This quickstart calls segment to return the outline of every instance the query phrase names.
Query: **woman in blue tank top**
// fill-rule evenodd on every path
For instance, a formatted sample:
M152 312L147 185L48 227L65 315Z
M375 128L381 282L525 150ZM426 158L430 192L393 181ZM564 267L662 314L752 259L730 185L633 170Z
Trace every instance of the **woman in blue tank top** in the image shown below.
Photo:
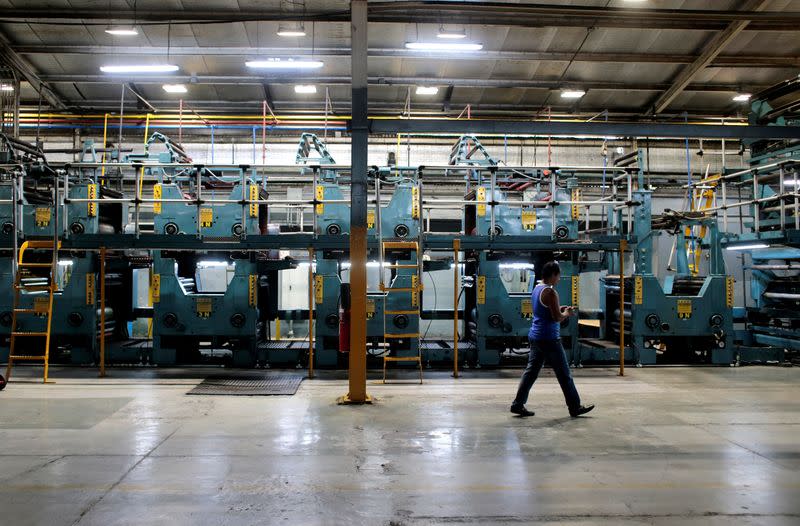
M583 406L571 375L565 352L560 339L560 323L576 313L573 306L560 306L559 297L554 288L560 278L560 268L557 262L551 260L542 267L541 282L534 287L531 296L533 311L533 319L529 335L530 350L528 363L520 381L516 397L511 406L511 412L521 416L532 416L536 413L525 408L529 393L546 359L554 370L562 390L570 415L576 417L591 411L595 405Z

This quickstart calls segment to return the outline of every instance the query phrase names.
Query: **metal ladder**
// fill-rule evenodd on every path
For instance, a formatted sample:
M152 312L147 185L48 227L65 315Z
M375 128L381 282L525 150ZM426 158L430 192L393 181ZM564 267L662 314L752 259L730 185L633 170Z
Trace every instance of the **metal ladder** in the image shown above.
M422 289L419 271L420 260L419 255L419 243L415 241L382 241L381 248L381 262L385 261L386 250L395 251L407 251L416 255L416 263L392 264L383 265L381 272L380 289L384 294L384 344L390 339L420 338L420 333L390 333L386 331L386 317L398 315L415 316L421 319L421 303L419 294ZM387 287L383 282L383 268L396 269L417 269L416 273L409 275L412 279L411 287ZM417 344L417 356L383 356L383 383L386 384L386 375L388 362L418 362L420 385L423 381L423 372L421 352L421 346ZM386 300L388 295L394 293L412 293L411 309L399 310L386 310Z
M6 372L6 382L10 379L12 367L15 361L42 361L44 366L43 377L43 383L48 383L49 363L49 354L54 294L57 288L56 277L57 254L60 247L60 241L47 240L45 241L25 241L20 248L16 267L14 283L12 321L8 362ZM20 330L18 323L21 314L46 318L46 331L30 331ZM25 346L26 352L22 354L16 354L17 344L17 338L22 338L28 341L44 338L44 348L42 354L36 354L31 351L33 345ZM29 250L48 250L52 259L48 262L25 262L24 255ZM46 296L33 297L32 305L21 302L23 292L47 292ZM49 274L45 276L37 275L37 270L49 269Z

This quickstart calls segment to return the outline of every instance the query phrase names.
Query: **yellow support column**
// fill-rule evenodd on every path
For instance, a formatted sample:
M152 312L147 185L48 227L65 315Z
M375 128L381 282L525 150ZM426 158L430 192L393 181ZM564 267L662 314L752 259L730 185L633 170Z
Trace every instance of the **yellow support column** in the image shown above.
M627 244L626 240L622 239L620 241L619 252L620 256L619 258L620 264L619 268L620 280L620 329L619 352L620 359L619 368L619 376L624 376L625 342L625 329L624 325L625 321L625 311L624 307L625 299L624 297L625 293L624 261Z
M453 370L453 378L459 378L458 361L458 328L459 316L458 312L459 292L459 262L460 240L456 238L453 242L454 260L454 316L453 335L454 347Z
M315 292L315 280L313 271L314 259L314 248L309 249L309 272L308 270L309 292L308 296L309 304L309 322L308 326L309 334L309 351L308 374L309 379L314 379L314 314Z

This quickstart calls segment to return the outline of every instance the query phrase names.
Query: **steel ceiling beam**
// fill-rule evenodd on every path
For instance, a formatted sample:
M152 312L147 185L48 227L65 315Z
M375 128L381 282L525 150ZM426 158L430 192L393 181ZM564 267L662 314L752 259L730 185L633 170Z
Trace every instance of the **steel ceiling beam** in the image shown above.
M742 126L720 125L651 123L577 122L562 122L503 120L410 119L370 119L370 134L420 133L437 134L472 134L564 136L596 136L600 137L617 136L629 137L704 138L757 139L800 139L800 127L784 126Z
M621 82L597 81L555 81L520 79L486 79L419 77L404 77L374 76L369 78L369 85L404 86L427 85L453 85L457 87L492 88L548 89L555 90L560 89L565 85L578 85L585 90L638 91L662 91L670 88L670 83L638 83L632 84ZM142 85L151 84L176 83L222 85L263 85L264 76L246 75L233 76L229 75L141 75L129 76L55 74L41 77L45 82L56 83L117 84L127 82L135 82ZM276 75L269 78L270 85L311 83L326 85L350 85L350 76L302 76ZM709 84L691 84L685 88L690 91L719 92L736 92L741 88L742 84L707 83ZM754 91L766 88L762 85L746 85Z
M43 80L38 75L30 63L20 56L11 46L7 38L4 34L0 33L0 61L4 62L32 86L34 90L41 94L42 98L53 107L59 109L65 109L66 105L59 95Z
M22 55L61 54L76 55L102 55L163 56L168 54L175 56L301 56L313 54L317 57L350 57L350 47L326 48L227 47L183 46L176 47L150 46L146 47L134 46L74 45L31 44L13 46L15 51ZM494 60L580 62L690 64L699 59L700 55L637 53L559 52L498 51L483 51L476 53L422 53L402 48L369 48L369 58L408 58L454 60ZM729 55L716 57L709 63L710 67L800 67L800 56L785 56Z
M800 12L751 12L724 10L661 9L598 7L573 5L532 5L497 2L474 2L451 1L443 2L369 2L369 22L412 23L427 23L440 24L443 19L451 23L535 27L629 27L671 29L723 30L731 21L751 21L753 30L769 30L794 31L800 21ZM92 21L135 22L139 23L222 22L301 20L319 22L349 23L349 10L344 4L341 10L309 10L303 15L272 10L193 10L141 9L137 11L121 9L114 10L110 15L106 9L84 8L4 8L0 14L0 21L30 23L83 20Z
M224 112L236 110L259 112L263 99L233 100L193 100L191 102L193 108ZM524 114L535 115L541 113L541 105L527 104L490 104L475 104L471 106L473 115L490 115L507 114L513 116ZM324 111L324 102L320 100L276 100L269 105L295 114L310 113L318 114ZM589 117L608 109L610 116L637 116L642 113L635 108L609 107L582 107L580 113L574 115L577 119L583 116ZM443 102L426 102L414 101L412 109L415 115L431 115L442 116ZM370 112L377 113L397 114L403 111L405 104L401 102L383 101L385 102L372 101L370 105ZM119 107L119 99L95 99L87 99L81 106L86 108L118 111ZM149 99L151 103L165 112L174 111L177 103L176 99ZM332 100L336 116L348 115L350 100ZM730 108L726 106L716 111L703 111L702 116L719 118L731 116ZM677 114L662 114L658 117L666 118L680 116ZM451 102L451 111L453 115L461 111L461 107L453 109ZM692 114L697 118L700 114ZM129 106L135 107L132 102Z
M750 22L750 19L737 19L729 24L724 30L717 33L706 43L700 56L682 70L674 79L671 86L654 101L652 112L657 114L667 109L679 94L685 90L692 80L712 62L732 40L744 30ZM763 10L770 0L745 0L741 5L741 10L750 12Z

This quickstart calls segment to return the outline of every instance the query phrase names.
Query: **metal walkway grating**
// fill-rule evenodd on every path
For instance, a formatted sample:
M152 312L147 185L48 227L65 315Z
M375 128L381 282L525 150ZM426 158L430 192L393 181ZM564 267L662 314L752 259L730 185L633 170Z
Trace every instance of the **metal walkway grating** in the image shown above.
M305 376L298 374L252 374L248 375L218 375L210 376L186 394L190 395L222 395L247 396L294 395L298 389Z

